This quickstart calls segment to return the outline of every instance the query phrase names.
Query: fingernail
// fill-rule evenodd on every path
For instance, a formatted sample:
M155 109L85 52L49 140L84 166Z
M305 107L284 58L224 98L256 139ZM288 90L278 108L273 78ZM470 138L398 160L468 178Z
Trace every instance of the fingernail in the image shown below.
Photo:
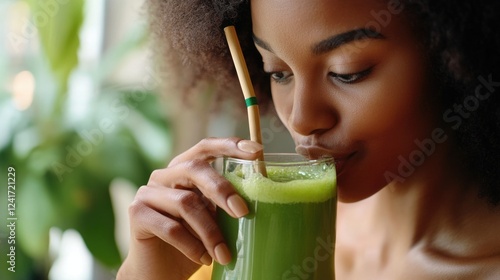
M236 194L232 194L234 195L229 196L227 200L228 207L229 207L236 217L242 217L246 215L249 211L245 201L238 195Z
M217 245L214 250L215 256L217 260L220 264L225 265L229 263L231 259L231 255L228 248L227 247L224 243L221 243Z
M211 265L212 261L212 259L210 255L209 256L208 252L205 252L203 256L200 259L200 260L203 264L208 266Z
M238 150L239 149L244 152L249 153L255 153L262 150L263 148L261 144L248 140L242 140L237 143Z

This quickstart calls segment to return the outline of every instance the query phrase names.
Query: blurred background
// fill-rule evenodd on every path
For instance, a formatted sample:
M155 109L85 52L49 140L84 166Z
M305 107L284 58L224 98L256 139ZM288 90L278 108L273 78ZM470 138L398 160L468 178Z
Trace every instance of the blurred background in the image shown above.
M151 42L146 8L141 0L0 0L0 175L2 188L0 194L0 279L112 279L128 250L128 227L127 208L138 187L146 183L152 170L164 167L172 157L208 136L233 136L248 137L247 119L234 119L230 111L234 106L226 103L215 112L207 104L211 93L193 96L188 107L180 94L162 92L160 85L163 81L161 60ZM275 114L262 118L262 132L266 151L281 152L293 151L293 144ZM8 195L7 180L9 166L15 169L15 195ZM15 244L9 243L13 231L8 228L9 218L15 217ZM15 245L15 272L10 271L11 249ZM8 204L15 204L13 215L9 211Z

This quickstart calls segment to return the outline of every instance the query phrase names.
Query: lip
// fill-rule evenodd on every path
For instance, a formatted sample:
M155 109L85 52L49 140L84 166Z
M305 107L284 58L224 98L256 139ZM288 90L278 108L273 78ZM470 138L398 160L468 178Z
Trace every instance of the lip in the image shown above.
M340 176L343 172L347 162L351 158L354 153L347 157L338 159L339 158L334 158L335 160L335 165L337 176Z
M352 151L340 152L336 152L329 149L318 146L312 146L298 145L296 148L296 152L304 156L312 159L316 159L327 156L330 156L334 158L337 176L340 176L343 172L347 162L357 153Z

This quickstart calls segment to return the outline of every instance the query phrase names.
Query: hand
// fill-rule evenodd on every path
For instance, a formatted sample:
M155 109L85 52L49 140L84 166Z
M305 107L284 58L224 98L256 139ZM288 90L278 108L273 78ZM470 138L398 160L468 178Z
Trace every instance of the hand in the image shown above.
M129 209L131 228L131 241L129 254L118 274L118 279L166 279L186 279L203 264L210 265L213 259L222 264L229 263L231 256L214 218L216 205L234 217L241 217L249 213L245 202L236 192L231 184L219 172L212 168L211 164L217 157L228 156L251 160L257 159L262 152L262 146L258 143L237 138L207 138L172 160L167 168L153 171L147 185L141 187Z

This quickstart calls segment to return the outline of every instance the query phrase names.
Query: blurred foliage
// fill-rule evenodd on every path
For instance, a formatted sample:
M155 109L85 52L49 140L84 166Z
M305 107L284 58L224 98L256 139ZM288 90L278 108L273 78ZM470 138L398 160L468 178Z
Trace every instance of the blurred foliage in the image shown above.
M35 78L36 86L33 104L23 112L16 109L8 89L2 86L0 98L0 170L5 175L9 166L16 167L16 214L18 218L16 233L16 279L45 279L51 263L49 255L49 228L78 229L90 251L99 262L111 269L119 267L121 260L114 236L115 224L109 189L110 182L116 178L125 178L137 186L146 183L151 170L163 166L169 152L169 127L153 89L146 86L131 88L125 85L108 85L105 79L134 51L144 47L147 40L147 27L139 25L127 35L119 45L107 52L98 65L91 69L79 69L78 54L80 43L78 35L84 19L84 0L58 1L64 3L50 10L39 4L47 1L28 0L32 16L38 12L49 14L48 21L37 24L39 42L43 55L37 54L23 58L24 70L29 70ZM90 81L91 87L82 93L89 96L85 104L77 104L79 113L75 114L68 93L72 83L84 80ZM17 69L0 69L0 83L5 85ZM0 229L0 245L6 249L7 228L3 225ZM0 279L11 279L13 274L2 268ZM5 51L0 51L0 61L6 62L10 59ZM0 194L1 206L7 200L5 187ZM4 269L7 259L3 248L0 260ZM8 220L4 208L0 213L1 221Z
M78 36L75 36L79 31L84 20L83 15L84 0L72 0L65 4L64 1L51 1L27 0L30 6L33 15L39 16L34 21L38 31L41 45L51 67L51 69L60 87L61 96L64 96L63 92L67 90L68 79L71 72L78 63L78 57L77 53L80 43ZM47 15L43 19L41 15Z

